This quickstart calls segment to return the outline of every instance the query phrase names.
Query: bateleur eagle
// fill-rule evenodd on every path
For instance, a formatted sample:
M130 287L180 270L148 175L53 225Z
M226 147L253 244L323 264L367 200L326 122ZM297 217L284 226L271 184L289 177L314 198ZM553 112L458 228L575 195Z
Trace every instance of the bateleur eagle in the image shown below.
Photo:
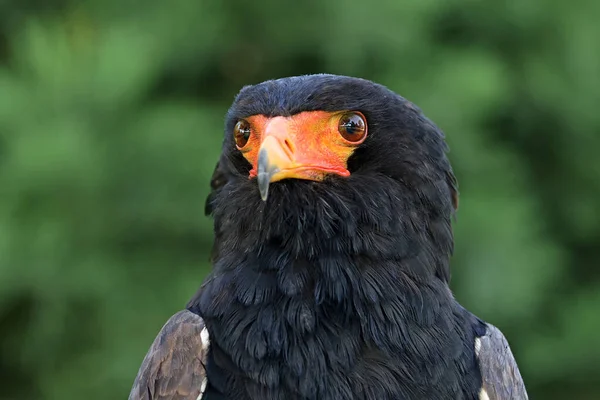
M454 247L451 222L457 206L457 184L448 160L443 134L416 106L381 85L357 78L321 74L271 80L241 89L227 115L223 149L211 182L212 190L205 207L214 219L215 240L212 255L213 269L187 307L167 321L148 352L137 375L129 399L343 400L464 399L527 400L525 387L507 341L497 328L480 320L459 305L449 289L449 260Z

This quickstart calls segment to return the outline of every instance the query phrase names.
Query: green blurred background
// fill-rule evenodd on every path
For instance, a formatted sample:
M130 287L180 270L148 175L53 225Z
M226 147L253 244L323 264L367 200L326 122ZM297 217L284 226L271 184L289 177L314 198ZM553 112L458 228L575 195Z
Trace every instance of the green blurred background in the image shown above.
M600 399L600 219L600 133L600 1L513 0L322 1L117 0L0 0L0 399L125 399L145 352L166 318L184 306L207 274L212 222L202 215L211 172L219 154L224 114L237 91L244 85L282 76L321 72L359 76L377 81L417 103L447 134L453 164L461 186L452 287L462 304L502 329L510 341L533 399Z

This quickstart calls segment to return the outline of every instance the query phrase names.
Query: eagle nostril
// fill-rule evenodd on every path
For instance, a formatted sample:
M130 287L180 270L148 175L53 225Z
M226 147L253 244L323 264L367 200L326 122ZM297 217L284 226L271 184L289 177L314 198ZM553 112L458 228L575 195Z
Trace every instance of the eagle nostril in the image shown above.
M284 141L285 149L286 152L290 158L292 157L295 152L295 149L293 144L290 140L286 138Z

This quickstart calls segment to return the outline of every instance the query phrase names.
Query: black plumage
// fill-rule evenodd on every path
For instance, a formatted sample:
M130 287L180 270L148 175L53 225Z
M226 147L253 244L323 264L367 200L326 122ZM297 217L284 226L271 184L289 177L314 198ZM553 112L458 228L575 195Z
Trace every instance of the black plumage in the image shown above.
M201 317L211 339L204 360L207 380L203 400L224 399L526 399L526 392L507 344L499 332L461 307L449 291L449 262L453 247L452 220L457 204L457 185L448 159L443 134L416 106L382 86L362 79L328 75L311 75L269 81L242 89L227 114L223 150L216 169L206 209L214 217L215 241L212 256L213 270L189 304L188 311ZM322 181L287 179L272 183L267 201L261 200L256 180L247 178L252 166L236 147L231 133L238 120L254 115L287 116L314 111L354 110L363 113L369 123L369 135L347 160L350 177L328 176ZM131 398L189 398L134 395L157 383L137 378ZM511 379L488 372L495 369L512 372ZM489 368L478 358L483 342ZM507 395L492 397L504 387ZM501 357L505 365L497 365Z

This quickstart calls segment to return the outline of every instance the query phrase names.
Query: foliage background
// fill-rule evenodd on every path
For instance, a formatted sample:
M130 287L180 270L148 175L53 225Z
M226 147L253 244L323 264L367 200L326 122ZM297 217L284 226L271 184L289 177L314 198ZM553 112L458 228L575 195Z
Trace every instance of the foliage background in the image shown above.
M600 2L541 0L390 0L375 2L343 0L293 2L228 0L0 0L0 399L125 399L142 358L161 325L191 297L207 272L212 223L203 216L203 203L221 142L223 115L240 86L282 76L318 72L354 75L378 81L417 103L447 134L455 170L461 184L461 207L456 225L453 289L464 306L501 328L510 340L533 399L600 399L600 270L597 265L600 254L600 162L597 157L600 141L600 26Z

